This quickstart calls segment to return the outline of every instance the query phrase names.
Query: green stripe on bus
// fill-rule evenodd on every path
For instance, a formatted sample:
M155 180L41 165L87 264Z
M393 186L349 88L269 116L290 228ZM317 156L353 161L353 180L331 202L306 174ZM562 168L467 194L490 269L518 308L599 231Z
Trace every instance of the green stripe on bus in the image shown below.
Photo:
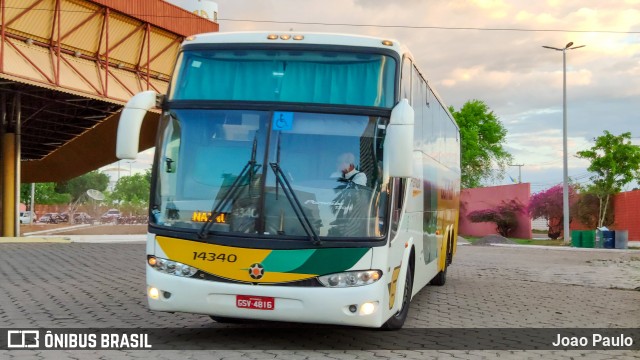
M351 268L354 265L369 251L369 248L334 248L330 249L317 249L310 258L301 266L290 271L291 273L324 275L344 271Z
M311 257L316 250L314 249L303 249L299 250L274 250L261 262L266 271L273 272L283 272L288 273L301 266Z

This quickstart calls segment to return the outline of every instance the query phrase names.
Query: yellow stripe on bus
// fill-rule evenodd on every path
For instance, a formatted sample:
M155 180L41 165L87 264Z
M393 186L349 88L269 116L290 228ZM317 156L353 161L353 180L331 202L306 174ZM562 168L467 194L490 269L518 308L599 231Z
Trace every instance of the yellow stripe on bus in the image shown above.
M274 272L270 272L266 268L263 276L258 279L250 277L249 268L254 264L261 263L274 250L266 249L252 249L217 245L159 236L155 238L169 260L176 261L194 267L210 274L232 280L261 283L286 282L308 279L317 276L313 274L305 274Z

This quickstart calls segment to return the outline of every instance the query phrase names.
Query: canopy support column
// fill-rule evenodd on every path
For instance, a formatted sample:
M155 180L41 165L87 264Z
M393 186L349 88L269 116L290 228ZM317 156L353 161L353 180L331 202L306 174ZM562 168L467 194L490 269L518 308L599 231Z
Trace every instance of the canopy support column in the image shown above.
M19 209L20 169L20 129L21 103L20 94L16 94L13 100L13 109L11 118L7 117L6 95L2 94L0 101L2 124L2 130L1 134L2 138L2 190L1 194L2 206L1 212L2 230L1 235L5 237L14 237L19 236Z

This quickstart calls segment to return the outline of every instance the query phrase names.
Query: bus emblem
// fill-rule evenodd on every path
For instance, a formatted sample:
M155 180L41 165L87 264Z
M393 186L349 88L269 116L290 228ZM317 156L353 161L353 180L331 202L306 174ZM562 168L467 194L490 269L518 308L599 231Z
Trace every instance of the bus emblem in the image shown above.
M249 268L249 274L252 279L260 279L263 277L264 273L264 269L262 265L258 263L253 263Z

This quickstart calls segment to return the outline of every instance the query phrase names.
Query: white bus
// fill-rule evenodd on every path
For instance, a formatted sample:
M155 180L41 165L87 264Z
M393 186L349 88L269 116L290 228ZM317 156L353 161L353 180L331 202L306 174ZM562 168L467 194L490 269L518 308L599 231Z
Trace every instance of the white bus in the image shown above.
M250 319L335 324L398 329L404 324L412 297L427 284L443 285L456 248L460 170L460 143L457 125L404 46L392 40L342 34L241 32L204 34L190 37L182 45L167 96L144 91L130 100L122 113L118 130L117 156L122 159L136 158L141 122L146 112L158 104L161 110L152 180L146 275L149 307L153 310L205 314L220 322Z

